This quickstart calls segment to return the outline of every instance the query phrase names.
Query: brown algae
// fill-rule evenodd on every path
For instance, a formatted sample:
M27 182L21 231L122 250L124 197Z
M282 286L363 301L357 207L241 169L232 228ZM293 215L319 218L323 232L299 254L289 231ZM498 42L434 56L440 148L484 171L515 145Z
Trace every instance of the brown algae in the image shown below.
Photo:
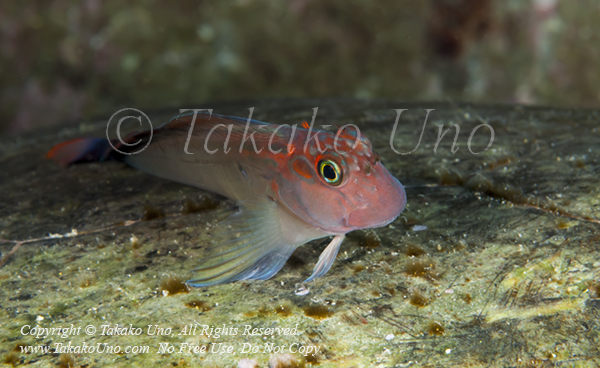
M185 306L190 308L194 308L204 312L211 310L212 308L208 302L199 300L192 300L185 303Z
M441 275L436 269L436 265L431 259L426 258L422 259L411 259L407 260L404 266L404 272L410 276L417 277L438 279Z
M470 304L472 301L472 297L470 293L466 293L462 295L462 298L465 303Z
M408 244L405 251L405 254L410 257L418 257L427 253L423 248L417 245L413 244Z
M181 214L184 215L203 212L213 210L217 208L220 203L207 196L204 196L197 202L190 199L186 198L184 203L182 207Z
M428 326L428 327L427 331L430 336L441 336L445 334L445 330L444 326L440 323L436 321L431 321Z
M420 291L416 290L414 290L411 294L409 298L409 303L412 305L420 308L429 305L430 301L428 298L423 295Z
M371 231L367 232L363 231L357 231L349 234L348 238L356 240L361 247L371 249L377 248L381 245L381 241L379 237L375 233Z
M147 204L149 205L145 205L143 209L143 213L141 219L144 221L150 221L156 219L165 217L165 212L161 209L155 206L151 205Z
M274 309L276 314L283 317L287 317L292 315L292 309L288 305L282 304L281 304Z
M323 319L331 317L333 313L327 306L319 305L310 305L304 308L304 314L309 317L316 319Z
M79 284L81 288L86 288L95 285L97 281L97 277L94 273L90 272L82 272L78 277Z
M12 352L5 355L2 360L3 363L8 365L17 366L20 361L20 360L19 356Z
M78 367L73 356L70 354L60 354L58 359L57 366L60 368L73 368Z
M358 265L354 265L352 268L353 273L356 274L365 270L365 267L361 264L356 264Z
M161 281L160 289L163 295L168 296L177 294L182 293L187 293L191 290L184 280L185 279L175 276L169 276Z

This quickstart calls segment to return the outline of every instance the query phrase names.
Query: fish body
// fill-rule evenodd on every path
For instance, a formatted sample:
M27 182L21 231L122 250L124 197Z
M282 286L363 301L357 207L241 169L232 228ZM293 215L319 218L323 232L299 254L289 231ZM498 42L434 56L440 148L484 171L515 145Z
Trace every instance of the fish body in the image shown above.
M179 116L157 129L133 134L127 137L124 144L117 142L112 150L107 140L93 139L80 139L57 145L47 156L64 164L105 159L115 157L140 170L160 177L213 192L238 201L241 209L219 225L216 238L221 240L202 258L190 285L201 287L246 279L268 279L280 270L296 248L309 241L329 236L335 236L321 255L309 281L326 273L334 261L345 234L353 230L383 226L394 220L406 205L406 197L402 184L388 172L372 149L370 141L356 130L348 129L334 133L285 125L270 124L243 118L204 113L196 113ZM135 141L137 148L149 142L148 147L137 154L127 154Z

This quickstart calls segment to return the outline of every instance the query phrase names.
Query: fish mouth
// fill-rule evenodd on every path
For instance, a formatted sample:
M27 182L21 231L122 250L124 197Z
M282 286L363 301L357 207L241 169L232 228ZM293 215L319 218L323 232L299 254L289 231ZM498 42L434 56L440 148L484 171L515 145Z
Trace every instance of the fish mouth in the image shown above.
M344 218L345 226L355 229L368 228L375 228L387 225L395 220L403 210L406 204L406 194L402 186L399 181L393 178L385 189L384 194L374 200L356 208L347 214Z
M365 217L369 218L370 217L372 218L376 216L368 216L373 211L367 211L369 206L368 204L363 207L356 209L352 211L344 218L345 226L351 228L355 229L376 228L384 226L389 224L397 218L401 212L401 210L396 213L393 217L389 217L383 220L377 222L365 221Z

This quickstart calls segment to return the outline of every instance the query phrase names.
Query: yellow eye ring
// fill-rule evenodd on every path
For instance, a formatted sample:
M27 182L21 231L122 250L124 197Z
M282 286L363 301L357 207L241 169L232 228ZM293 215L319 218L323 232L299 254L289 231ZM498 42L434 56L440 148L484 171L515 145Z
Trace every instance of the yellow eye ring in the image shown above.
M322 179L329 185L336 186L340 184L342 180L342 171L339 165L334 161L328 159L326 160L322 160L318 162L318 172Z

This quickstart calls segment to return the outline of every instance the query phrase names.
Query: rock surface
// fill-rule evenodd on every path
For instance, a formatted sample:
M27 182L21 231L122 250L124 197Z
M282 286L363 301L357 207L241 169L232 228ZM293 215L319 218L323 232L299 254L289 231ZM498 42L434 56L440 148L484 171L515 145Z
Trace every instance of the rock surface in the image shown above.
M491 366L593 365L599 363L600 265L600 211L598 111L482 105L465 105L336 99L248 101L205 105L219 113L247 116L246 108L255 106L255 119L278 123L300 123L311 118L313 107L319 106L316 124L356 124L371 141L388 169L405 185L409 203L401 216L388 227L350 234L328 275L305 285L310 292L295 294L296 287L309 275L327 239L300 247L280 273L266 282L243 282L192 290L182 283L197 265L197 253L210 242L210 229L236 207L221 197L144 174L115 161L62 168L44 159L45 152L56 143L81 136L104 136L107 118L0 140L0 239L4 265L0 270L0 363L45 367L56 364L92 367L183 366L236 366L243 359L254 360L263 368L274 355L291 354L298 359L294 364L326 367ZM244 334L246 328L297 328L297 335ZM42 329L40 339L33 336L34 328L81 327L65 338ZM164 122L178 110L148 113L153 122ZM417 145L427 110L432 109L417 150L404 156ZM455 154L451 152L455 130L450 124L460 125ZM396 112L389 109L405 109L392 136ZM113 353L68 350L77 345ZM24 353L39 346L50 346L50 352ZM493 128L494 140L486 151L491 132L485 125L473 130L483 122ZM439 129L450 129L436 149ZM315 356L300 353L313 346L319 349ZM109 329L118 325L128 330Z

